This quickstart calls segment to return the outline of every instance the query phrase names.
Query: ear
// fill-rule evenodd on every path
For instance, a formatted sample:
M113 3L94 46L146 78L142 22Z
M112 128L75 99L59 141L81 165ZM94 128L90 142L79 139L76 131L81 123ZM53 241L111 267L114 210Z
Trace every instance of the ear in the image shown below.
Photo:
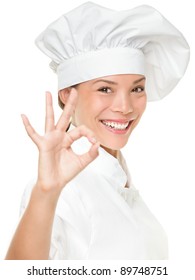
M58 94L61 101L65 106L66 104L66 103L70 94L71 90L71 87L70 87L60 90Z

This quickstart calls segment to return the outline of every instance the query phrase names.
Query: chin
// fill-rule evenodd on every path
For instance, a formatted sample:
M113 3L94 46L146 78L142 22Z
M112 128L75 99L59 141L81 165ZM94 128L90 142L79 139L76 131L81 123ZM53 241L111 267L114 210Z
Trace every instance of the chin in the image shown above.
M119 142L119 141L115 143L114 142L113 140L112 143L106 144L108 143L102 143L101 145L107 149L112 150L117 150L115 151L122 149L127 143L127 141L121 142L123 141Z

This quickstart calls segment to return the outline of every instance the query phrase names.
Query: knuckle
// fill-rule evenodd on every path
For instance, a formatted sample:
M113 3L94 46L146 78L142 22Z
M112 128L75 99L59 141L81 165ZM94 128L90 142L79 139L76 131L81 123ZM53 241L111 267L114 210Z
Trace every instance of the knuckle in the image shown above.
M66 133L66 142L69 146L70 145L74 142L74 138L73 137L71 134L72 133Z

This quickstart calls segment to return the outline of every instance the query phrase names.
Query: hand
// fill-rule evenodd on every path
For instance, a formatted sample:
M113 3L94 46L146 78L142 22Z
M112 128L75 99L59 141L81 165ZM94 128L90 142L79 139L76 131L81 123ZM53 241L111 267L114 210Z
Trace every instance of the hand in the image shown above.
M70 122L70 118L75 108L77 96L76 90L72 88L70 95L62 113L56 125L55 124L51 93L47 92L46 95L46 109L45 132L45 136L40 136L34 129L25 115L21 115L23 120L24 125L28 135L36 145L38 147L39 153L38 176L37 183L44 191L48 191L52 190L61 191L64 186L98 156L98 150L99 144L94 137L94 133L84 126L77 127L69 132L65 132ZM88 152L82 155L75 154L71 148L73 142L82 137L83 136L88 138L92 145Z

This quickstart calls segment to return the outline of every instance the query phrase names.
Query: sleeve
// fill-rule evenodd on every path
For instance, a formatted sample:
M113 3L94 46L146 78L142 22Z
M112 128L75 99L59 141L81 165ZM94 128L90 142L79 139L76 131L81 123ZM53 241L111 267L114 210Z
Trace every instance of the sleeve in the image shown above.
M66 253L65 255L66 249L66 235L65 224L63 220L57 215L55 215L53 225L51 241L50 248L49 259L52 260L65 260L66 258Z

